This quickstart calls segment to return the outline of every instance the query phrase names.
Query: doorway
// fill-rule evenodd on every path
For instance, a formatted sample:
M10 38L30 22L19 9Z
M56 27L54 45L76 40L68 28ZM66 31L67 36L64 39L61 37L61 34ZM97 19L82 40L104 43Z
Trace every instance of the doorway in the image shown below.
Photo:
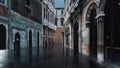
M6 29L4 25L0 25L0 50L5 49L6 49Z
M16 56L19 56L20 54L20 36L18 32L15 34L15 38L14 47L14 52Z
M29 30L29 60L31 63L32 59L32 30Z
M79 51L78 42L78 34L79 24L76 22L74 25L74 54L75 56L78 55Z
M37 51L39 57L39 32L37 32Z
M97 59L97 24L95 19L96 15L96 11L94 7L91 11L90 16L90 57L93 57Z
M29 33L29 48L32 49L32 30L30 30Z
M79 44L78 39L79 36L78 35L79 24L76 22L75 21L74 28L74 62L76 65L79 61L78 57L79 51L79 47L78 42Z

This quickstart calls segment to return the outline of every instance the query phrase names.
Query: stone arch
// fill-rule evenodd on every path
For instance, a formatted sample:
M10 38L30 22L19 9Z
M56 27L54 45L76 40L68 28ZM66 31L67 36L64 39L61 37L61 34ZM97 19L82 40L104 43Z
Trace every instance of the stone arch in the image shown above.
M100 11L103 11L103 13L105 8L106 2L106 0L101 0L100 3Z
M96 15L97 13L97 7L96 3L91 3L88 8L87 10L86 17L86 21L89 21L90 19L90 15L93 9L96 11Z
M0 49L6 49L6 29L4 25L0 24Z
M89 54L90 56L96 58L97 60L97 25L95 17L97 16L97 5L94 3L92 3L88 8L87 15L86 13L86 18L87 24L86 22L86 27L89 28L89 32L88 34L89 36L88 35L89 39L89 52L90 50Z

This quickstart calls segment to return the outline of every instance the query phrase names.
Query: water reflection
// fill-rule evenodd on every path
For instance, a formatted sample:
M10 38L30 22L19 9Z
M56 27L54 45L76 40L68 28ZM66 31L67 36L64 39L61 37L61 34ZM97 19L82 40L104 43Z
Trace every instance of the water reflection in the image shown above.
M56 49L56 47L53 48L52 45L50 48L49 45L47 49L45 48L44 50L42 47L29 49L30 48L26 49L21 49L22 53L21 51L19 55L14 55L14 51L13 50L9 50L9 52L3 51L0 50L0 68L104 68L102 67L98 64L90 60L90 58L83 55L79 54L74 55L71 50L67 49L66 50L65 52L62 52L62 49ZM5 65L8 65L8 67L5 67ZM6 54L9 54L9 57L7 57L8 55ZM62 54L63 53L65 54Z
M78 64L79 60L78 55L74 55L74 58L73 59L75 64Z
M32 62L32 48L29 48L29 62Z
M7 63L7 57L8 59L7 55L8 56L7 50L0 50L0 68L3 68L5 64L6 61Z

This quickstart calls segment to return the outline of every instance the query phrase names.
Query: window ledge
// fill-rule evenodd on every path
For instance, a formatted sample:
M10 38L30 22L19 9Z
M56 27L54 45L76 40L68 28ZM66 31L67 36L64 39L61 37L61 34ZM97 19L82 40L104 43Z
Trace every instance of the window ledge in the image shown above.
M4 7L8 8L8 6L0 2L0 5Z

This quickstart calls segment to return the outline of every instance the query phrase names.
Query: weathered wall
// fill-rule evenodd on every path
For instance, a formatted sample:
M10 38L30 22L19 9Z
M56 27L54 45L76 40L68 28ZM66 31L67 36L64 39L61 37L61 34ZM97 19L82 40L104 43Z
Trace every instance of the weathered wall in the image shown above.
M20 35L20 47L23 48L28 47L29 39L29 30L32 30L32 36L33 40L32 38L32 43L33 47L37 46L37 32L39 31L40 36L39 34L40 38L39 37L40 41L39 39L40 43L39 46L43 45L42 44L42 25L35 22L20 15L12 11L11 12L11 13L9 25L9 48L12 49L13 49L14 45L15 32L16 34L18 32Z

